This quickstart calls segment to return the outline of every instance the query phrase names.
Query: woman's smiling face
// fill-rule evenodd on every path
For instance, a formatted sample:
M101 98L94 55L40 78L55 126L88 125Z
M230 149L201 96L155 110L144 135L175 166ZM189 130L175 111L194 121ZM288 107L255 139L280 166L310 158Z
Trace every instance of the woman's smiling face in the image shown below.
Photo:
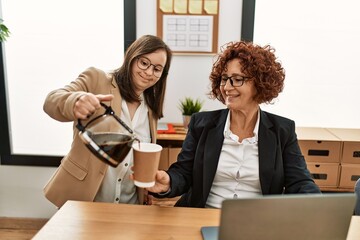
M139 97L146 89L155 85L160 78L162 73L162 69L163 69L166 63L167 58L166 51L161 49L151 53L143 55L134 61L132 67L132 72L133 82L135 89L135 91ZM146 64L150 64L147 69L140 69L139 65L145 68ZM147 61L149 62L143 62L142 59ZM159 75L160 73L160 77L154 75Z
M252 81L248 79L244 81L243 85L239 87L233 87L229 78L224 86L220 86L220 90L222 95L225 100L225 103L228 108L232 110L244 110L255 107L258 108L258 102L254 101L254 97L256 93L256 90ZM235 76L248 77L241 70L241 65L238 58L236 58L231 60L227 63L226 68L222 75L229 77Z

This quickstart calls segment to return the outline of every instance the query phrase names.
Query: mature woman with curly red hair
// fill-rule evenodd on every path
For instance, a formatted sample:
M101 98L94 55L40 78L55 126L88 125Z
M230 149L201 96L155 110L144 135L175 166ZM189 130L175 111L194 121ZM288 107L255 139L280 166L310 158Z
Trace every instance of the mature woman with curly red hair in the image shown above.
M264 103L271 103L283 89L285 76L285 71L274 54L275 50L269 46L260 46L244 42L233 42L225 46L213 66L210 76L212 89L209 95L226 105L226 109L197 113L192 116L187 135L177 160L167 171L158 171L156 185L148 190L154 193L155 197L170 197L181 196L175 206L198 207L209 207L220 208L223 200L231 198L246 198L271 194L320 193L320 189L312 179L298 144L294 121L261 110L259 104Z

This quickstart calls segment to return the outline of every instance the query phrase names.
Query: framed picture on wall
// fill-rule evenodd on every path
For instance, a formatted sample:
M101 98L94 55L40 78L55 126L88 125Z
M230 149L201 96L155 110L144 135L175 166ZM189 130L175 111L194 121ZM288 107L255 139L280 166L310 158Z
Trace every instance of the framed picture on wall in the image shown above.
M167 43L174 53L203 54L211 54L216 53L218 42L218 30L219 8L219 0L157 0L157 35L163 39Z

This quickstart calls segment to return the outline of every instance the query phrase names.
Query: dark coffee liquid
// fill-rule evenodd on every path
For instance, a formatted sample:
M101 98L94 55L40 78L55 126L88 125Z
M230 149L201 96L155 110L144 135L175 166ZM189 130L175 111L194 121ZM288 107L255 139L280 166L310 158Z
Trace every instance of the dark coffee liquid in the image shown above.
M102 154L91 146L89 143L85 145L101 160L114 167L115 167L125 159L130 150L132 145L133 139L130 135L113 133L100 133L92 134L88 132L88 134L93 141L99 146L101 150L107 154Z

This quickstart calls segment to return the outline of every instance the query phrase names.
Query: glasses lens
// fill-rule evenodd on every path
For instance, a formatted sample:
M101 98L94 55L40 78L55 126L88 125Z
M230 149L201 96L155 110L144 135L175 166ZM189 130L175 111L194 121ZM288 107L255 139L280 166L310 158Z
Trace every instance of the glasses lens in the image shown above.
M221 76L220 85L222 86L226 85L226 83L229 78L226 76Z
M238 87L242 86L245 80L246 79L240 76L234 76L230 78L232 79L232 84L234 87Z
M137 62L138 67L143 70L147 70L152 64L153 67L153 75L156 77L160 78L162 74L163 70L163 66L159 65L155 65L151 63L151 61L150 60L146 58L140 57Z
M148 59L144 58L139 58L137 62L138 67L143 70L145 70L149 68L151 64L151 63Z
M247 77L237 76L238 75L227 77L229 76L224 75L222 76L221 77L220 85L223 86L225 86L227 82L227 80L230 80L230 84L234 87L241 87L244 83L246 81Z
M153 72L154 76L160 78L162 74L163 71L163 67L160 65L153 65Z

